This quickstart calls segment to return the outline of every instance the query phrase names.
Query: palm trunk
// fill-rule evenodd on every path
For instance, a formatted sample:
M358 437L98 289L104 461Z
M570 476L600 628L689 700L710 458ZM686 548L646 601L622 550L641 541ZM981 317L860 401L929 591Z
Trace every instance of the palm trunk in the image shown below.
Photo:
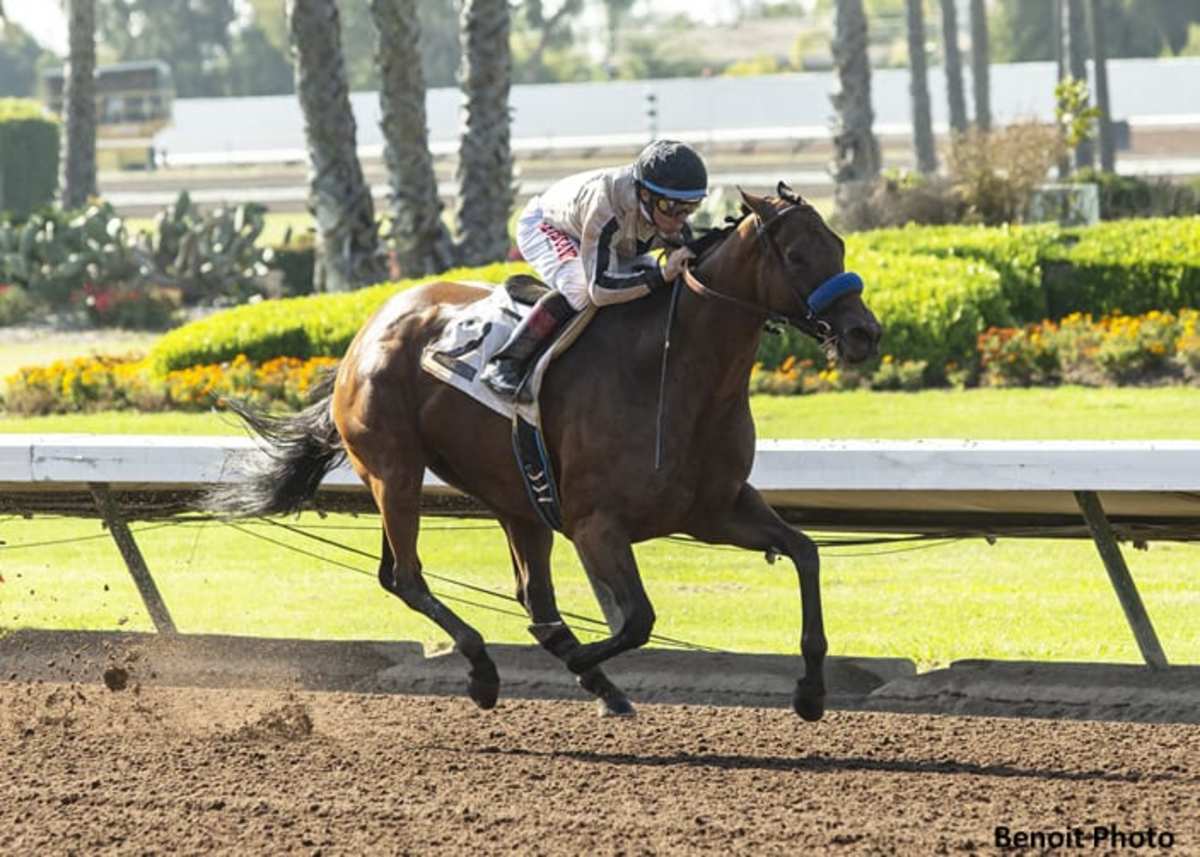
M910 91L912 107L914 143L918 171L924 174L934 173L938 166L932 126L930 98L928 89L923 6L923 0L906 0L908 39L910 71Z
M370 0L370 8L378 34L376 58L381 77L380 102L385 161L389 170L391 227L388 237L396 257L400 276L417 276L446 270L454 265L454 245L441 218L442 208L429 144L425 104L426 90L421 62L419 21L416 0Z
M95 55L95 21L94 0L68 0L69 54L63 101L65 126L61 172L62 206L66 209L82 208L97 193L96 164Z
M1068 29L1068 54L1071 77L1086 83L1088 79L1086 64L1086 58L1088 53L1083 0L1068 0L1067 9ZM1080 169L1093 166L1095 158L1094 148L1090 139L1082 139L1075 148L1075 168Z
M460 256L464 264L478 265L504 259L509 248L508 221L513 201L509 98L511 68L509 42L509 10L507 0L465 0L460 20L463 61L460 78L464 91L464 125L461 136L458 175L460 191L457 213Z
M983 132L991 129L990 95L990 56L988 24L984 0L971 0L969 9L972 39L972 72L975 107L976 127Z
M853 222L855 208L864 203L872 182L878 176L880 168L880 150L872 128L873 120L870 87L870 69L867 51L867 23L861 0L837 0L835 17L835 33L831 48L840 89L830 96L837 114L834 121L834 171L836 204L842 217Z
M950 127L954 133L964 133L967 128L967 118L962 71L962 63L958 40L957 14L954 0L941 0L944 59L950 122Z
M1099 126L1100 159L1101 169L1107 173L1113 173L1115 169L1115 148L1108 89L1107 64L1107 46L1104 25L1105 8L1102 0L1090 0L1089 8L1097 102L1100 111Z
M317 258L314 284L318 291L346 291L385 279L386 269L381 256L372 200L356 152L356 126L349 99L345 67L340 42L340 23L335 0L287 0L286 11L295 65L296 89L304 115L306 140L310 158L309 185L309 208L317 223Z

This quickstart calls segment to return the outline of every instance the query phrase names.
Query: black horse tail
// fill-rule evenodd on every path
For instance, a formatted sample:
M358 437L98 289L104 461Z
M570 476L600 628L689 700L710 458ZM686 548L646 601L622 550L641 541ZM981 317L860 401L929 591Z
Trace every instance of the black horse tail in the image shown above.
M238 457L233 466L242 479L218 486L207 492L201 502L201 508L213 514L227 518L289 513L297 511L314 496L324 476L344 460L345 451L330 410L336 371L331 369L312 389L305 408L295 415L275 415L256 409L243 402L227 401L228 405L266 444L257 451Z

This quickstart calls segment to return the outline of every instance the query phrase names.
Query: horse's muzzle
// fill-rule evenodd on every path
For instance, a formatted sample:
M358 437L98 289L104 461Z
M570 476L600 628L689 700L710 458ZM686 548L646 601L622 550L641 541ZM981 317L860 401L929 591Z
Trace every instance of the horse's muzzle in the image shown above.
M878 354L878 347L882 332L881 326L872 319L864 323L852 327L842 332L838 339L838 352L841 359L849 363L860 363Z

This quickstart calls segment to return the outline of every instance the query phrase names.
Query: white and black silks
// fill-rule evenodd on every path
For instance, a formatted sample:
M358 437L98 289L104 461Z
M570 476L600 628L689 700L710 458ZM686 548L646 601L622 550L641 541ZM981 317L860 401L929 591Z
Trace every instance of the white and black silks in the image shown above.
M661 236L641 210L632 166L589 171L563 179L527 204L518 228L518 243L523 255L542 280L565 295L576 310L630 301L644 296L665 283L654 250L672 248L682 242L682 236Z

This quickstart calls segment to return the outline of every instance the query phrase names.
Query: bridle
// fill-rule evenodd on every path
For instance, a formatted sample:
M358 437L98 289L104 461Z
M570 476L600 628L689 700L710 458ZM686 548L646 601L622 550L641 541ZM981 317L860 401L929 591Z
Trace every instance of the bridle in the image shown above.
M686 264L680 277L691 291L704 298L718 300L757 316L766 324L787 324L812 337L826 350L836 344L836 335L830 323L819 316L843 296L863 292L863 281L857 273L845 271L831 277L806 296L802 295L795 284L787 282L798 303L805 309L803 315L785 313L770 309L759 304L716 291L704 285L691 270ZM785 275L788 265L772 230L786 217L810 209L808 205L792 195L786 185L779 183L779 196L790 204L765 220L756 211L751 214L756 220L755 238L778 262Z
M659 384L654 468L657 472L662 464L664 427L666 416L666 390L671 334L680 289L679 280L697 295L725 303L757 317L762 323L790 325L815 339L827 354L835 353L838 337L831 324L819 316L843 296L863 292L862 278L854 272L842 272L828 279L806 297L791 282L787 281L798 302L805 309L802 316L775 311L759 304L716 291L703 285L686 263L673 291L668 311ZM765 220L755 212L750 215L756 218L756 238L777 260L786 278L788 265L772 230L786 217L811 207L792 194L786 184L779 182L778 195L790 205ZM710 244L701 254L702 258L719 244ZM731 232L737 224L726 228Z

